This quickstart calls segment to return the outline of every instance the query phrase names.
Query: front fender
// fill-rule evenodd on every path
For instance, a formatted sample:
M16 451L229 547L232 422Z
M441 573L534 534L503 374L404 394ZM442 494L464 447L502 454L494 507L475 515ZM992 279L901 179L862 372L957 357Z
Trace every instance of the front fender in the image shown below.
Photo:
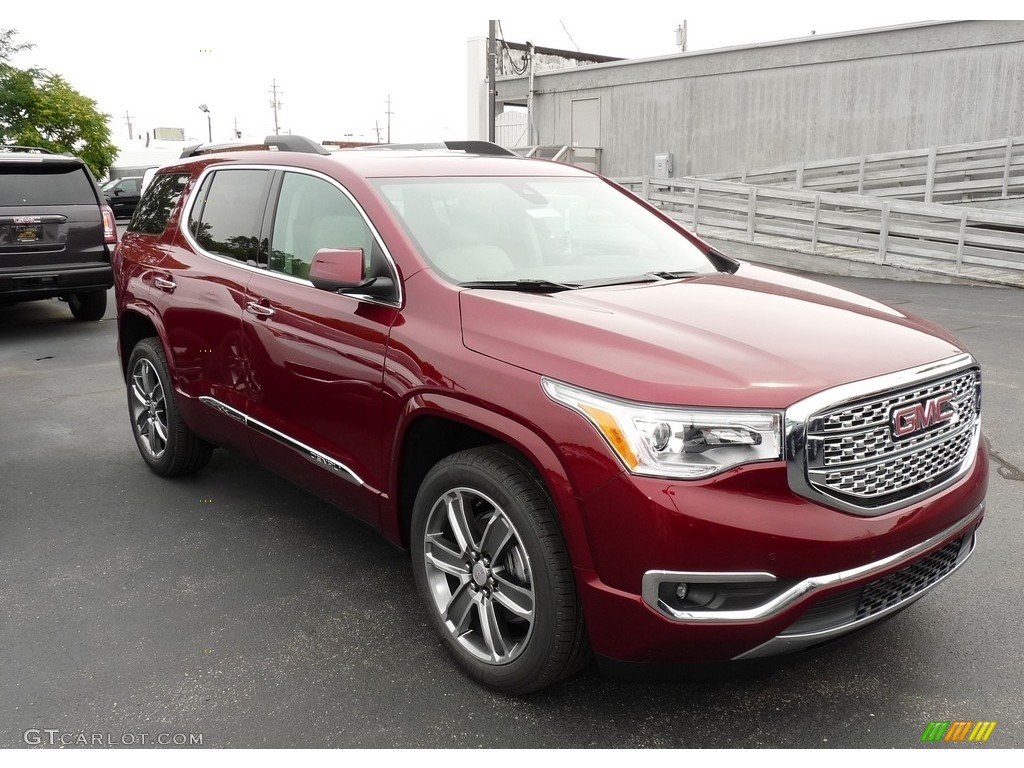
M391 453L389 484L393 490L399 487L399 459L408 429L415 420L423 416L432 416L448 419L493 436L496 442L506 443L521 453L538 471L554 504L557 517L574 567L592 570L593 564L589 546L573 487L565 468L557 452L542 435L521 422L479 404L441 393L420 393L408 398L400 412ZM396 492L389 493L381 513L381 530L391 541L402 541L402 525Z

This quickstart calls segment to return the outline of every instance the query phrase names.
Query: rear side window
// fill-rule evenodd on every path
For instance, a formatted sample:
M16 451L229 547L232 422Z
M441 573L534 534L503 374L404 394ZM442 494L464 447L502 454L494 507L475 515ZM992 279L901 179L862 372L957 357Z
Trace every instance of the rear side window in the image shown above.
M256 263L259 250L259 234L269 189L270 172L265 170L227 169L217 171L205 180L189 215L189 231L201 247L208 252L252 264Z
M30 165L18 163L9 165L5 162L0 165L0 206L92 205L98 205L98 200L91 180L84 166L41 162Z
M162 174L155 176L146 194L140 201L128 226L128 231L146 234L161 234L165 229L171 214L189 178L188 174Z

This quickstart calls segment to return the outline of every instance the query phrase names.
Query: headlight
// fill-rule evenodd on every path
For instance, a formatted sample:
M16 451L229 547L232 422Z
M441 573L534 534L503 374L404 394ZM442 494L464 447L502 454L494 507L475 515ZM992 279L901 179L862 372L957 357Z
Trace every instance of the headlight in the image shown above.
M745 463L782 459L782 412L657 407L613 398L544 378L541 384L549 398L580 413L598 429L628 470L636 474L689 479L706 477Z

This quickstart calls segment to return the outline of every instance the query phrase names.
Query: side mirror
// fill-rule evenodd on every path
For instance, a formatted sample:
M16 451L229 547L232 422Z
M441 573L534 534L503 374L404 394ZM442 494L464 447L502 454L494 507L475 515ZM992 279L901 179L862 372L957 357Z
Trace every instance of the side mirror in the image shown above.
M316 288L333 292L348 290L361 286L365 279L363 249L337 249L323 248L316 251L309 273L309 278Z
M337 293L366 295L378 297L390 297L394 290L394 281L387 277L366 277L363 252L362 248L350 249L321 248L316 252L309 273L309 278L315 288Z

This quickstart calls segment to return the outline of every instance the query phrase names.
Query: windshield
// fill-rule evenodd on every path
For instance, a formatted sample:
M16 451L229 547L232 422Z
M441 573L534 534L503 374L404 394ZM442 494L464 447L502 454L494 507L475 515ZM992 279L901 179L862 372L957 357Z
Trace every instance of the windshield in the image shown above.
M598 178L572 178L477 177L471 178L381 179L375 182L430 265L441 275L454 283L545 281L571 287L582 287L669 275L714 273L714 266L695 245L664 221Z

